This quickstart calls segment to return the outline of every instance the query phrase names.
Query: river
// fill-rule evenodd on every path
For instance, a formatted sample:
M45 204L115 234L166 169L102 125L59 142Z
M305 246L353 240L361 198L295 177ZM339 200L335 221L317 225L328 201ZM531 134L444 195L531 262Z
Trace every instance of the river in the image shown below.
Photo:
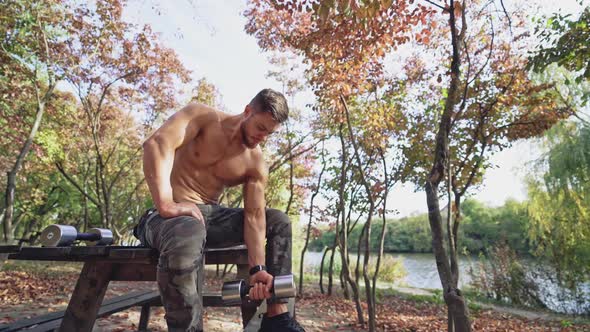
M438 274L435 260L433 254L395 253L396 254L386 253L384 255L401 261L406 274L404 278L398 281L394 282L394 285L426 289L441 289L441 283ZM583 290L586 294L585 301L581 303L570 300L559 298L560 288L553 282L544 278L536 277L535 282L538 283L541 289L541 299L549 309L559 312L574 313L590 312L590 283L586 283L583 287ZM471 275L469 272L470 268L478 272L479 260L478 256L459 256L459 263L460 274L459 283L459 287L464 288L471 283ZM322 256L322 252L307 252L305 258L305 270L313 273L318 271ZM356 255L351 253L351 259L356 259Z

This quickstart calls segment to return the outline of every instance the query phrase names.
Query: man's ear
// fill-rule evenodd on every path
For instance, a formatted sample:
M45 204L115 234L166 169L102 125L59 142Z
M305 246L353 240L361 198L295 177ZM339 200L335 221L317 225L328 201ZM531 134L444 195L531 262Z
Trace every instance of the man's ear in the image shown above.
M250 105L248 104L247 104L244 110L244 115L246 116L250 115L253 111Z

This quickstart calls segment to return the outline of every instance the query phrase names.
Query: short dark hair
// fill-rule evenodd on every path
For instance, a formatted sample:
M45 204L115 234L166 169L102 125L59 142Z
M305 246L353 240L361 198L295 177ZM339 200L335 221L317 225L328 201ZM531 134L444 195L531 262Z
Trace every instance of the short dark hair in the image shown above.
M287 120L289 112L287 101L283 94L272 89L267 88L262 90L250 101L249 105L257 112L268 112L272 114L273 119L279 123L283 123Z

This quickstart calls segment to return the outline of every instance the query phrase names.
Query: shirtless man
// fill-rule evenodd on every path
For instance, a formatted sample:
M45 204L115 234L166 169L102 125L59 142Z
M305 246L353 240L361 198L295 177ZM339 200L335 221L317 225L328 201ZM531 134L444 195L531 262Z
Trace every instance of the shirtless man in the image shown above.
M169 331L202 331L202 253L206 241L210 248L246 243L250 268L251 299L260 300L267 299L268 310L262 321L261 331L304 331L298 323L289 316L285 300L272 301L269 291L274 275L291 274L291 227L288 217L278 210L266 209L264 193L268 171L259 145L288 118L288 105L283 95L269 88L258 93L239 115L230 115L200 104L190 104L172 116L144 143L143 165L145 177L155 205L141 219L134 232L143 245L158 249L160 253L157 274L158 285L166 312L165 316ZM220 207L218 200L225 187L243 184L244 209Z

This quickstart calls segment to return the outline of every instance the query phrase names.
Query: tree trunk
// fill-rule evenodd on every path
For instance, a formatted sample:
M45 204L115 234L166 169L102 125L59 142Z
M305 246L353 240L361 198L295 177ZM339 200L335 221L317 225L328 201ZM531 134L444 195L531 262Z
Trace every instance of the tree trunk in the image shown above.
M326 247L324 250L320 264L320 276L319 281L320 291L322 294L326 294L325 293L323 286L323 279L324 263L327 252L332 249L330 247Z
M342 270L341 270L339 274L339 278L341 286L342 292L343 290L343 295L346 300L350 300L349 290L348 289L348 285L343 275Z
M329 267L328 274L328 295L332 295L334 264L335 250L339 247L340 239L340 235L339 233L341 228L339 224L340 215L344 212L338 208L337 213L335 225L335 235L333 240L332 249L333 250L330 257ZM342 269L340 269L340 277L342 280ZM346 299L349 299L348 293L346 291Z
M337 242L335 238L332 248L332 251L330 257L328 271L328 280L327 293L328 295L332 295L333 286L333 282L334 262L335 253L337 246Z
M288 139L289 157L289 196L286 208L285 209L285 214L289 215L294 196L294 171L293 158L294 160L292 148L291 136L289 132L289 127L287 123L286 128L286 134ZM311 224L311 220L310 218L310 222Z
M439 123L434 154L433 165L425 185L427 199L429 223L431 228L433 249L439 275L443 289L443 296L448 308L449 321L448 325L451 330L462 332L472 331L468 315L468 309L461 292L454 284L448 257L443 245L443 239L442 218L439 203L438 185L445 179L445 175L448 171L449 145L452 118L456 104L460 80L460 39L456 29L455 6L454 1L450 0L449 21L451 36L452 48L451 79L449 84L448 93L443 112ZM462 30L466 29L464 23Z
M365 323L364 317L360 301L359 291L357 282L351 278L350 273L348 257L348 237L345 208L344 210L345 203L344 190L346 179L347 160L346 145L344 138L343 127L342 123L339 128L339 135L341 143L342 155L342 168L339 189L339 206L341 213L342 241L340 241L340 251L342 262L342 269L344 276L351 288L356 309L358 322L361 324Z
M3 223L4 239L5 244L12 244L14 240L13 220L15 192L16 181L15 180L15 174L14 170L7 173L7 184L5 196L5 207L6 205Z
M376 331L376 319L375 300L372 296L373 292L372 291L371 279L369 276L370 242L371 222L373 211L373 207L371 205L368 219L365 225L366 228L364 246L365 255L363 265L363 276L365 284L365 290L367 301L368 310L369 326L369 331L372 332Z
M46 99L48 99L53 88L50 83L49 91L45 95L43 100L39 100L39 91L36 90L38 99L35 119L28 137L20 151L16 161L11 170L7 174L7 185L5 193L5 211L3 223L4 237L4 241L8 244L12 244L14 240L14 231L13 222L16 185L16 177L23 164L26 157L29 152L43 117Z
M349 134L349 138L354 152L354 158L356 161L362 184L364 186L368 201L369 201L369 209L367 219L363 228L363 231L359 240L359 247L357 259L356 273L357 283L359 276L359 260L361 252L361 242L364 242L364 256L362 273L365 284L365 288L369 317L369 332L373 332L376 331L376 316L374 292L372 290L371 279L369 274L370 247L372 218L374 212L375 204L371 187L365 173L359 150L353 134L353 129L350 120L350 113L346 102L343 96L341 94L340 99L343 105L345 112Z
M373 301L376 301L376 285L380 268L381 259L383 255L384 243L386 232L386 209L388 193L390 183L388 174L387 170L387 166L385 157L382 151L380 149L380 156L382 160L383 167L384 173L384 189L382 211L382 220L381 233L378 254L376 261L375 271L373 276L372 291L372 297Z
M323 145L322 147L322 168L319 174L318 179L315 190L312 195L310 200L309 215L309 221L307 227L305 240L304 245L301 252L300 266L299 277L299 296L303 296L303 282L304 270L303 272L305 253L308 246L311 229L313 218L314 203L315 197L319 194L320 190L322 177L326 166L324 156ZM293 178L292 166L291 162L291 182ZM291 189L291 195L293 195L293 191ZM288 207L287 212L288 214Z
M84 195L82 195L83 199L83 208L84 212L83 223L83 232L85 232L88 230L89 224L89 215L88 202L88 198ZM85 193L87 189L87 183L88 182L84 181L84 189Z

